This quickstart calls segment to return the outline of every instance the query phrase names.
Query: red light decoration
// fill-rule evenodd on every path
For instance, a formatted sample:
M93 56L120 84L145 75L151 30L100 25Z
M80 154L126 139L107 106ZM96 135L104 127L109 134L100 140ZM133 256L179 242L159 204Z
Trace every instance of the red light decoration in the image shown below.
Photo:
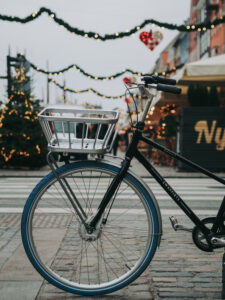
M136 82L136 78L134 77L127 77L123 78L123 81L127 86L132 87L132 83L135 83Z
M124 78L123 79L124 83L126 83L126 84L130 82L131 82L131 78L127 77L126 77Z
M148 32L144 31L140 33L139 38L144 45L148 47L148 49L152 51L154 50L156 46L158 46L161 41L163 38L163 34L159 31L154 32L151 30Z

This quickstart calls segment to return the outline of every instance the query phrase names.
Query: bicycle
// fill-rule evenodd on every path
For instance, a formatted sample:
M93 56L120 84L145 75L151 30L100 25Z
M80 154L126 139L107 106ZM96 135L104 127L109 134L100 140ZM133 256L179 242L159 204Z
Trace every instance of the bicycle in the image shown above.
M22 217L21 228L23 244L27 255L34 268L48 281L59 288L71 293L83 295L99 295L113 292L126 286L140 276L150 263L160 242L162 234L162 224L160 210L154 195L141 178L129 171L130 164L134 156L141 163L190 219L194 224L194 228L190 229L178 224L175 217L170 218L174 230L185 230L192 231L193 240L197 247L204 251L210 251L225 246L225 227L224 222L225 196L218 211L217 216L201 220L186 204L168 183L137 149L138 142L142 141L155 148L186 164L225 185L225 180L185 158L167 149L142 135L146 116L151 106L156 90L179 94L182 90L175 86L176 80L155 76L144 76L141 84L133 83L133 87L139 88L141 92L148 96L141 120L135 124L133 136L121 165L97 158L90 160L71 162L73 153L81 152L101 155L109 150L111 136L118 118L118 112L96 111L75 111L69 107L65 108L46 108L38 115L48 142L50 151L47 157L52 172L42 179L31 193L25 205ZM65 164L59 168L55 156L59 151L64 158ZM90 124L97 124L96 134L94 138L89 138L89 132ZM100 139L99 135L102 125L106 124L105 136ZM77 122L82 124L82 134L77 138Z

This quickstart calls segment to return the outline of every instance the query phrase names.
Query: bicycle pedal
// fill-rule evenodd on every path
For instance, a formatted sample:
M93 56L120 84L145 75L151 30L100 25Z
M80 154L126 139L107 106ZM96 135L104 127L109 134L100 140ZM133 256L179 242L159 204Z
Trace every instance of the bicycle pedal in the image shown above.
M179 227L177 219L173 216L172 216L170 217L169 218L169 219L174 230L177 231L178 230L177 227L178 225Z
M177 218L176 218L173 216L169 217L169 218L172 226L175 231L181 230L185 231L192 232L192 229L190 228L188 228L182 225L179 225L178 222Z

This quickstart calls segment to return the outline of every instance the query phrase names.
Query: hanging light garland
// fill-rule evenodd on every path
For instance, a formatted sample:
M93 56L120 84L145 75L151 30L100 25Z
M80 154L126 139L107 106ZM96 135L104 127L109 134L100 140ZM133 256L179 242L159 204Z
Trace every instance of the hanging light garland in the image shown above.
M65 91L65 92L69 92L73 93L78 94L89 92L91 92L96 95L107 99L121 99L124 97L124 93L123 95L113 96L103 95L105 94L100 93L94 89L92 88L85 89L81 90L77 90L71 89L59 84L57 81L52 78L49 78L49 82L51 82L53 83L61 89Z
M48 81L53 83L61 89L65 91L65 92L69 92L79 94L89 92L91 92L98 96L108 99L121 99L124 97L124 93L123 95L115 96L110 96L100 93L94 89L92 88L85 89L81 90L77 90L71 89L59 84L55 79L51 78L48 79ZM176 71L184 66L184 64L182 64L175 67L174 67L170 70L159 72L155 72L150 75L154 75L153 74L157 75L162 76L160 75L166 76L172 73L176 72ZM148 74L150 73L142 73L139 75L143 75Z
M39 10L24 18L20 18L15 16L13 18L12 16L0 15L0 20L5 21L22 23L23 24L30 22L40 17L43 13L47 13L57 24L66 29L70 32L84 37L102 41L119 39L130 36L135 33L139 31L147 25L157 25L158 27L165 28L171 30L177 30L181 32L201 31L205 31L211 29L220 24L225 22L225 16L221 16L212 22L208 22L196 24L187 24L179 25L163 22L158 21L153 19L148 19L144 21L139 25L136 26L129 30L122 32L118 32L111 34L100 35L99 33L93 32L87 32L78 28L72 26L67 23L63 20L57 17L56 13L45 7L39 8Z
M77 65L75 64L70 65L67 67L57 71L50 71L46 69L42 69L36 66L32 63L30 63L30 66L35 70L42 73L49 75L59 75L63 74L63 73L73 69L76 70L81 73L85 76L91 79L98 80L106 81L113 80L118 77L126 73L127 72L137 76L146 75L147 73L142 72L134 71L130 69L124 69L120 72L117 73L113 75L105 76L96 76L89 73L85 71Z
M141 76L148 75L149 73L140 72L129 69L124 69L120 72L117 73L113 75L105 76L96 76L89 73L85 71L76 64L69 65L69 66L60 70L56 71L50 71L46 69L42 69L34 65L33 63L29 62L31 67L36 71L44 74L52 76L53 75L60 75L68 71L73 69L76 70L82 74L90 79L92 79L102 81L108 81L113 80L120 76L124 75L126 73L130 73L134 75ZM185 64L181 64L177 66L170 70L166 70L159 73L156 72L155 74L162 75L170 74L170 73L174 72L178 69L182 68L184 65Z

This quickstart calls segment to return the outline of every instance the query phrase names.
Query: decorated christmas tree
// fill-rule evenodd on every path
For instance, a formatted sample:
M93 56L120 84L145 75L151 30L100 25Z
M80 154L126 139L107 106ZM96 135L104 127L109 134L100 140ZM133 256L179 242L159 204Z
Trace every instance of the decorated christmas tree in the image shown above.
M31 92L14 91L9 98L7 103L0 113L0 167L28 168L38 168L46 164L47 145L38 120L37 115L40 110L40 100L34 100L30 93Z

